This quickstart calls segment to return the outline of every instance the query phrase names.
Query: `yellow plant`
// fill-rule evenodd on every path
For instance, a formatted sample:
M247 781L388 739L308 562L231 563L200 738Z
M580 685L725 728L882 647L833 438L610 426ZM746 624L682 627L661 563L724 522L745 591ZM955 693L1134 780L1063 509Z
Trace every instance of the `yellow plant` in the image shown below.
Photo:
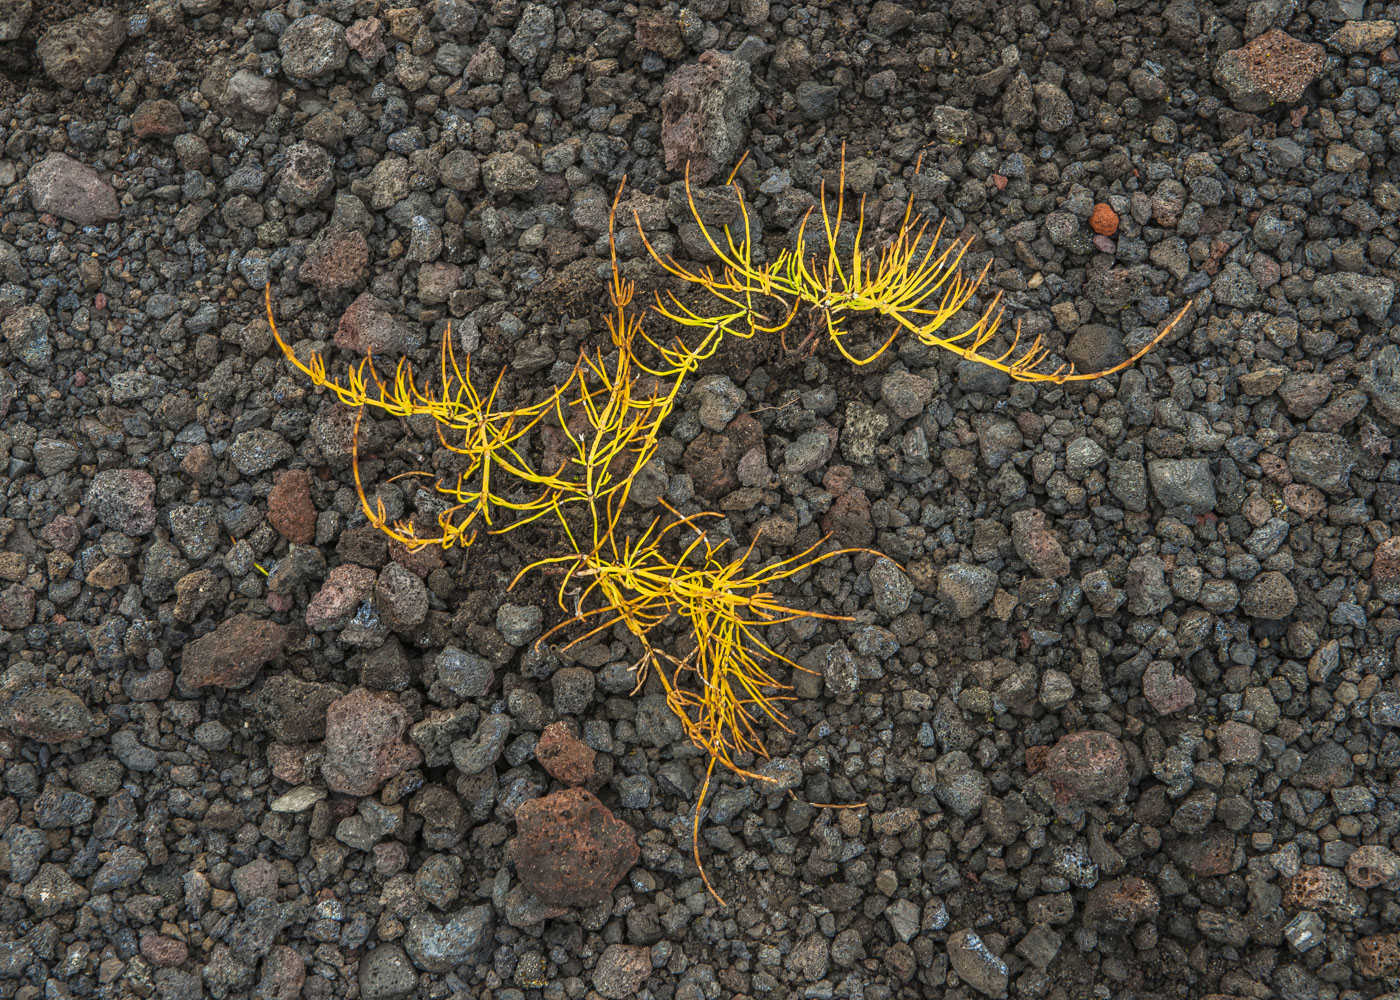
M999 330L1002 314L999 295L970 329L944 338L937 332L973 298L988 270L970 280L959 270L971 238L938 249L943 227L933 229L907 205L899 232L873 257L865 247L864 198L853 224L845 212L843 151L840 188L832 211L823 186L820 202L824 250L809 255L805 219L794 246L766 265L757 265L742 192L729 176L744 221L741 235L725 225L720 239L704 224L686 173L689 208L722 267L693 270L658 254L642 232L647 251L670 273L707 291L719 304L713 311L690 309L675 295L657 295L653 311L676 324L685 336L654 340L633 303L635 283L621 277L613 235L621 184L610 210L609 345L581 352L563 382L532 403L501 406L503 372L485 389L473 381L470 357L458 362L449 325L442 340L436 380L418 382L406 358L397 363L392 378L381 378L368 355L341 379L330 377L321 354L301 360L276 328L269 286L264 299L272 332L287 359L312 382L357 409L351 470L368 521L409 547L471 545L482 531L496 535L545 518L558 525L569 551L533 560L510 583L532 572L559 575L557 599L568 618L540 638L541 643L565 627L586 627L568 646L620 625L638 641L637 688L653 675L692 743L710 758L691 829L694 859L710 893L719 899L699 859L699 817L717 764L743 777L766 779L751 761L768 757L762 728L788 725L780 704L792 697L771 666L803 669L764 638L765 628L800 618L843 619L790 606L775 596L777 587L827 560L863 549L822 550L826 538L796 555L755 568L751 563L759 538L733 558L698 523L715 513L684 515L670 507L635 538L621 524L634 480L657 454L662 429L687 379L730 338L783 332L803 306L817 310L835 348L855 365L869 364L903 332L1022 380L1061 382L1099 377L1129 366L1171 331L1185 310L1133 358L1101 373L1077 373L1065 365L1044 371L1049 355L1039 340L1018 354L1019 337L1000 355L984 349ZM382 500L371 505L359 476L359 420L367 408L397 418L430 416L441 445L460 458L459 469L433 486L448 502L433 533L421 534L411 520L389 521ZM889 322L892 330L875 352L860 357L850 349L849 321L866 314ZM673 625L683 629L685 648L676 647Z
M790 731L779 703L790 699L790 687L774 678L764 662L781 662L796 670L805 670L763 639L762 629L804 617L843 621L847 618L787 606L769 589L835 556L868 550L843 549L818 552L825 538L798 554L757 569L747 568L759 538L757 534L744 553L728 561L720 556L729 539L712 540L696 523L702 517L722 517L713 511L684 517L666 505L674 519L664 524L658 516L638 538L618 541L615 516L599 519L586 546L570 531L571 554L542 558L522 569L510 586L532 572L553 566L564 572L557 591L559 607L571 616L540 639L541 643L560 630L584 621L591 627L565 646L566 650L621 623L640 642L643 651L635 667L638 690L653 672L692 743L709 754L709 764L696 807L692 842L694 857L708 890L722 903L700 861L698 837L701 812L716 763L743 777L773 780L744 766L746 756L769 757L759 726L770 722ZM683 655L668 652L652 633L674 617L683 623L695 646ZM670 540L676 554L668 554L662 546L676 533L689 533L689 541Z
M1022 381L1059 383L1091 380L1118 372L1137 362L1166 337L1191 308L1189 303L1148 343L1121 363L1097 372L1077 372L1066 362L1046 371L1052 353L1039 336L1029 347L1022 347L1019 322L1009 345L999 352L991 344L1000 329L1005 310L998 291L977 320L965 331L945 336L938 332L976 296L989 270L989 262L974 279L959 268L975 236L952 240L940 253L944 222L930 232L930 221L914 213L912 192L896 235L874 254L867 245L864 195L853 223L848 215L845 196L845 157L843 148L834 212L823 180L818 204L805 214L793 247L780 251L770 264L757 264L743 193L732 172L727 183L738 199L741 231L724 224L718 238L701 216L686 169L685 184L690 212L721 267L690 268L658 253L642 233L643 241L654 260L667 272L708 292L718 303L711 311L696 311L672 293L656 295L656 312L685 327L720 328L740 336L780 332L791 324L802 304L818 311L832 345L853 365L867 365L885 352L902 332ZM861 357L851 350L849 321L864 315L889 322L889 332L873 351ZM819 206L823 247L812 253L807 242L808 221ZM850 237L850 250L842 249L846 236Z

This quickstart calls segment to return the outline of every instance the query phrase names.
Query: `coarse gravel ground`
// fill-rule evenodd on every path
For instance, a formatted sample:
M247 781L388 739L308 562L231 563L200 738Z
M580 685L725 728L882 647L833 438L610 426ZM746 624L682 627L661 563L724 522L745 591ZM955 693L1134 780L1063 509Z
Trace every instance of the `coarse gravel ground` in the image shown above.
M0 998L787 998L1374 998L1400 988L1400 677L1400 302L1398 4L1352 0L1046 0L578 2L359 0L0 0L0 643ZM707 218L739 217L722 183L740 157L753 228L769 255L789 244L824 180L834 185L844 143L848 192L865 197L870 239L890 238L905 204L977 237L969 257L1023 325L1084 371L1115 364L1191 300L1180 330L1128 372L1076 386L1025 385L907 340L864 369L777 337L727 344L684 398L638 500L724 512L723 531L781 557L822 537L887 553L828 562L782 595L851 622L794 623L781 647L815 673L796 675L790 734L771 728L773 786L723 777L701 823L701 857L727 908L707 895L689 851L703 761L651 686L631 697L633 646L611 635L565 654L533 643L561 618L543 579L505 593L514 572L562 543L542 527L447 552L406 552L366 524L350 479L352 413L307 385L278 352L261 306L268 283L287 339L343 368L369 350L430 366L443 328L519 401L540 392L603 332L607 207L619 181L658 249L705 261L679 182L688 159ZM448 461L419 421L365 420L361 472L391 513L435 510L418 480L390 477ZM673 286L627 229L618 251L643 293Z

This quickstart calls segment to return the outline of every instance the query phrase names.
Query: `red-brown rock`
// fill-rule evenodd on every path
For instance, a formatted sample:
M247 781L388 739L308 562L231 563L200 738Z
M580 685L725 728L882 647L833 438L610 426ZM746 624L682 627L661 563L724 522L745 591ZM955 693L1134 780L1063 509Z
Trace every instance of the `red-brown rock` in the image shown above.
M536 897L546 905L584 907L608 898L613 889L638 860L639 850L634 831L615 817L590 791L572 787L523 804L516 813L517 836L511 843L520 881Z
M163 99L147 100L137 107L131 118L133 132L139 138L165 138L179 133L184 125L183 118L178 106L171 101Z
M1283 909L1293 912L1304 910L1320 910L1333 915L1345 914L1349 906L1347 881L1341 870L1324 866L1302 866L1294 876L1287 881L1282 898Z
M535 754L541 765L553 778L571 786L583 786L593 783L595 776L596 752L572 734L565 722L553 722L545 728L535 748Z
M1119 216L1108 204L1100 202L1094 206L1090 219L1090 226L1094 232L1102 236L1111 237L1116 233L1119 227Z
M273 527L288 541L297 544L308 544L314 539L317 515L310 494L310 473L303 469L294 469L284 473L279 477L268 498L268 518Z
M154 933L146 933L140 937L140 950L142 955L157 967L177 967L185 963L189 949L185 943L177 939Z
M401 325L385 303L371 293L360 293L342 315L334 339L336 345L359 354L371 353L397 355L405 352L407 345L407 337Z
M356 613L360 606L373 592L377 578L375 571L352 563L344 563L331 569L324 583L308 604L305 619L308 628L318 632L341 627L347 624Z
M271 621L258 619L246 613L241 613L219 625L215 631L196 640L185 647L181 662L180 685L190 691L207 686L233 689L245 687L252 682L261 668L281 656L289 638L287 629Z
M1084 922L1086 927L1113 935L1128 934L1139 922L1156 919L1160 906L1160 896L1150 884L1137 877L1126 877L1122 879L1101 883L1090 892L1084 909Z
M314 284L320 291L338 291L354 287L362 281L369 258L369 246L364 236L357 231L331 227L312 244L299 271L300 280Z
M1400 970L1400 937L1393 933L1372 935L1362 938L1356 943L1356 954L1358 971L1365 977L1374 978L1388 977Z
M322 770L327 786L333 791L359 796L373 794L391 777L420 763L423 758L418 748L405 740L405 734L412 720L407 712L391 694L358 688L329 704L326 714L325 763Z
M1118 740L1106 732L1087 730L1066 735L1057 742L1046 758L1045 771L1055 788L1061 802L1067 804L1082 804L1117 800L1126 792L1129 778L1126 753Z

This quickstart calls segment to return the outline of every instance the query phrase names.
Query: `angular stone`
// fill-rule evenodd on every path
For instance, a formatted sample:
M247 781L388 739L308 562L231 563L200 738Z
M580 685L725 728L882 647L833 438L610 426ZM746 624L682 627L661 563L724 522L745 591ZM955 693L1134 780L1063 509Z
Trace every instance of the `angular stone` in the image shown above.
M51 153L32 168L27 176L30 198L36 211L51 214L83 226L87 226L118 219L120 212L115 190L95 170L61 153Z
M192 692L202 687L241 688L250 684L262 667L280 657L289 639L288 629L274 622L256 618L246 613L241 613L219 625L214 631L187 645L182 654L179 679L181 687Z
M639 850L633 830L617 819L593 794L582 788L571 788L525 802L516 813L517 835L511 844L517 872L524 886L543 903L556 906L585 907L606 899L639 858Z
M358 688L330 704L326 714L325 763L321 771L331 791L360 796L372 795L391 777L421 763L422 753L404 738L411 721L409 714L391 694Z

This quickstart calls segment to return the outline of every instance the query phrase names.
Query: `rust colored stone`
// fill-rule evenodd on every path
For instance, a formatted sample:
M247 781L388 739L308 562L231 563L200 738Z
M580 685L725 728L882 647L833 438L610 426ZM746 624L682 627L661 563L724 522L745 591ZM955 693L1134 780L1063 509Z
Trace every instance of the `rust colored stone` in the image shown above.
M268 498L268 518L275 529L290 542L298 544L308 544L314 539L317 514L310 495L310 473L303 469L295 469L286 472L279 477Z
M590 791L572 787L522 804L516 815L518 833L512 844L517 871L523 885L544 904L555 906L584 907L608 898L612 891L638 859L639 850L634 831L610 812Z
M592 784L595 779L596 752L572 734L564 722L553 722L545 728L535 748L535 755L546 772L556 779L570 786L583 786Z
M1115 235L1119 227L1119 216L1110 206L1101 202L1094 206L1090 219L1090 226L1095 233L1107 237Z

